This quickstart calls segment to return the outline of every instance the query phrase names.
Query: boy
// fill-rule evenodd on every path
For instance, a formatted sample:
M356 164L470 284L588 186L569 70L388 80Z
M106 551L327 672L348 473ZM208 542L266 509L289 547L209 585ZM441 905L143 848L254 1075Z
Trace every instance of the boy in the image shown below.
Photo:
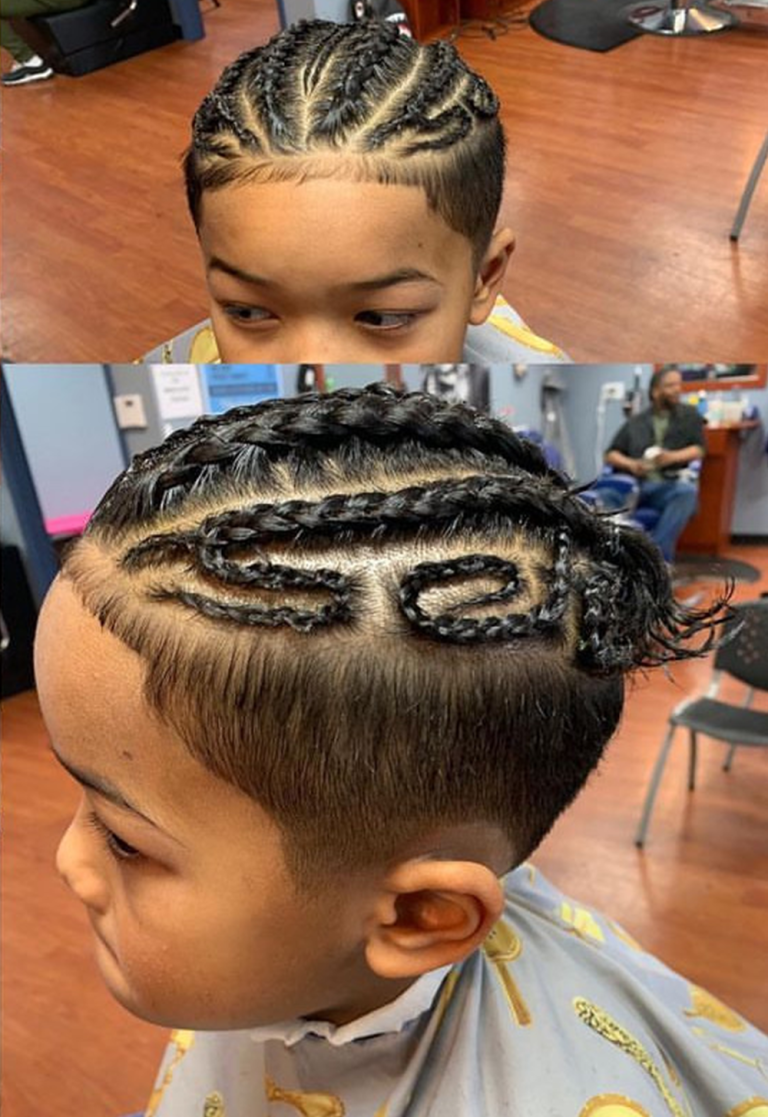
M582 910L576 922L562 897L523 862L585 782L618 724L628 670L705 652L723 604L692 614L675 604L661 557L645 537L594 515L532 448L499 423L466 407L380 386L248 406L197 424L137 459L109 490L48 597L41 618L35 657L43 712L59 759L86 789L81 807L59 848L58 869L90 914L102 976L121 1004L144 1019L176 1027L147 1117L470 1117L553 1114L583 1117L766 1117L766 1042L740 1017L648 956L614 924ZM684 646L699 633L698 653Z
M515 240L509 229L496 227L503 190L505 147L497 97L445 41L419 46L390 24L370 20L348 25L302 20L229 65L193 120L192 142L185 159L187 197L201 246L211 301L211 323L194 328L143 358L147 361L226 362L521 362L564 360L561 350L531 333L499 295Z

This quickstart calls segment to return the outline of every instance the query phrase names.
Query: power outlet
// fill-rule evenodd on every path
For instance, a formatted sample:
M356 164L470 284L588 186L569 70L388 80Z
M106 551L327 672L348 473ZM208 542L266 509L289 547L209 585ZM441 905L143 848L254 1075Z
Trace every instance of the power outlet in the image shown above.
M146 429L148 425L142 396L138 394L122 394L114 397L114 409L119 429Z
M625 385L621 382L605 382L602 387L602 398L605 400L623 401L625 397Z

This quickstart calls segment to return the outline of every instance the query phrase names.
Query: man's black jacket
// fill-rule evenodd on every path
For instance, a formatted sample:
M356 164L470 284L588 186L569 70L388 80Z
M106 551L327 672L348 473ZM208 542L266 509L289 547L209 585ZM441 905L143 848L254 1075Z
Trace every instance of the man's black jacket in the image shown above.
M663 441L663 449L678 450L697 444L705 451L704 421L696 408L686 404L677 404L670 413L669 421ZM653 408L648 408L623 424L614 437L607 451L616 450L633 459L642 459L645 450L656 443L653 425ZM663 472L664 476L674 477L685 465L667 467Z

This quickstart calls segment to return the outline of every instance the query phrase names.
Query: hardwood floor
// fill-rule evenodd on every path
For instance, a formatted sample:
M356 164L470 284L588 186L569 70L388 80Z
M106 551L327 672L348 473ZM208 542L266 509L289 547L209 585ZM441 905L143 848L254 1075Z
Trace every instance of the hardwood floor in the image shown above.
M765 132L765 67L768 33L738 30L714 38L674 40L647 35L604 55L558 45L524 27L493 41L463 38L458 43L467 60L489 78L501 95L510 149L505 215L519 239L505 294L538 332L562 345L575 360L765 360L768 347L768 175L759 186L738 247L727 238L740 193ZM195 241L182 198L179 164L192 112L225 63L278 27L272 0L228 0L205 18L209 37L200 44L179 43L92 75L5 91L5 356L18 362L129 361L207 314Z
M533 859L563 889L585 903L606 910L655 954L768 1030L766 942L765 930L768 905L768 754L741 749L730 775L721 772L722 746L702 741L698 790L691 796L685 789L683 747L675 750L663 782L646 852L637 852L632 839L649 773L670 708L684 695L704 687L711 665L701 661L676 668L673 682L657 672L633 686L622 725L600 772ZM54 874L53 854L78 797L74 785L51 758L33 692L6 701L3 711L6 833L3 880L5 1117L73 1117L74 1113L110 1117L139 1108L147 1098L166 1038L163 1031L135 1020L116 1005L103 988L91 958L90 933L85 916ZM760 583L739 588L738 598L749 599L768 589L768 547L733 548L732 555L760 567Z

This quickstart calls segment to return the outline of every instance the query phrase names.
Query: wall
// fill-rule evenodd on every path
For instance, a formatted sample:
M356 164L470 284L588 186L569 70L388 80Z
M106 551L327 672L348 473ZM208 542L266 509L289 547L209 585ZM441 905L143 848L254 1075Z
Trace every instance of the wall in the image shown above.
M768 388L760 391L748 391L744 393L751 404L757 405L762 421L760 427L744 434L740 453L738 483L732 529L733 534L768 536L768 455L766 451L768 420ZM738 398L742 392L733 392L728 395Z
M0 540L5 544L12 544L24 550L22 534L12 497L3 480L2 471L0 471Z
M115 422L104 369L102 365L7 365L4 373L45 520L91 511L114 476L124 468L125 460Z

